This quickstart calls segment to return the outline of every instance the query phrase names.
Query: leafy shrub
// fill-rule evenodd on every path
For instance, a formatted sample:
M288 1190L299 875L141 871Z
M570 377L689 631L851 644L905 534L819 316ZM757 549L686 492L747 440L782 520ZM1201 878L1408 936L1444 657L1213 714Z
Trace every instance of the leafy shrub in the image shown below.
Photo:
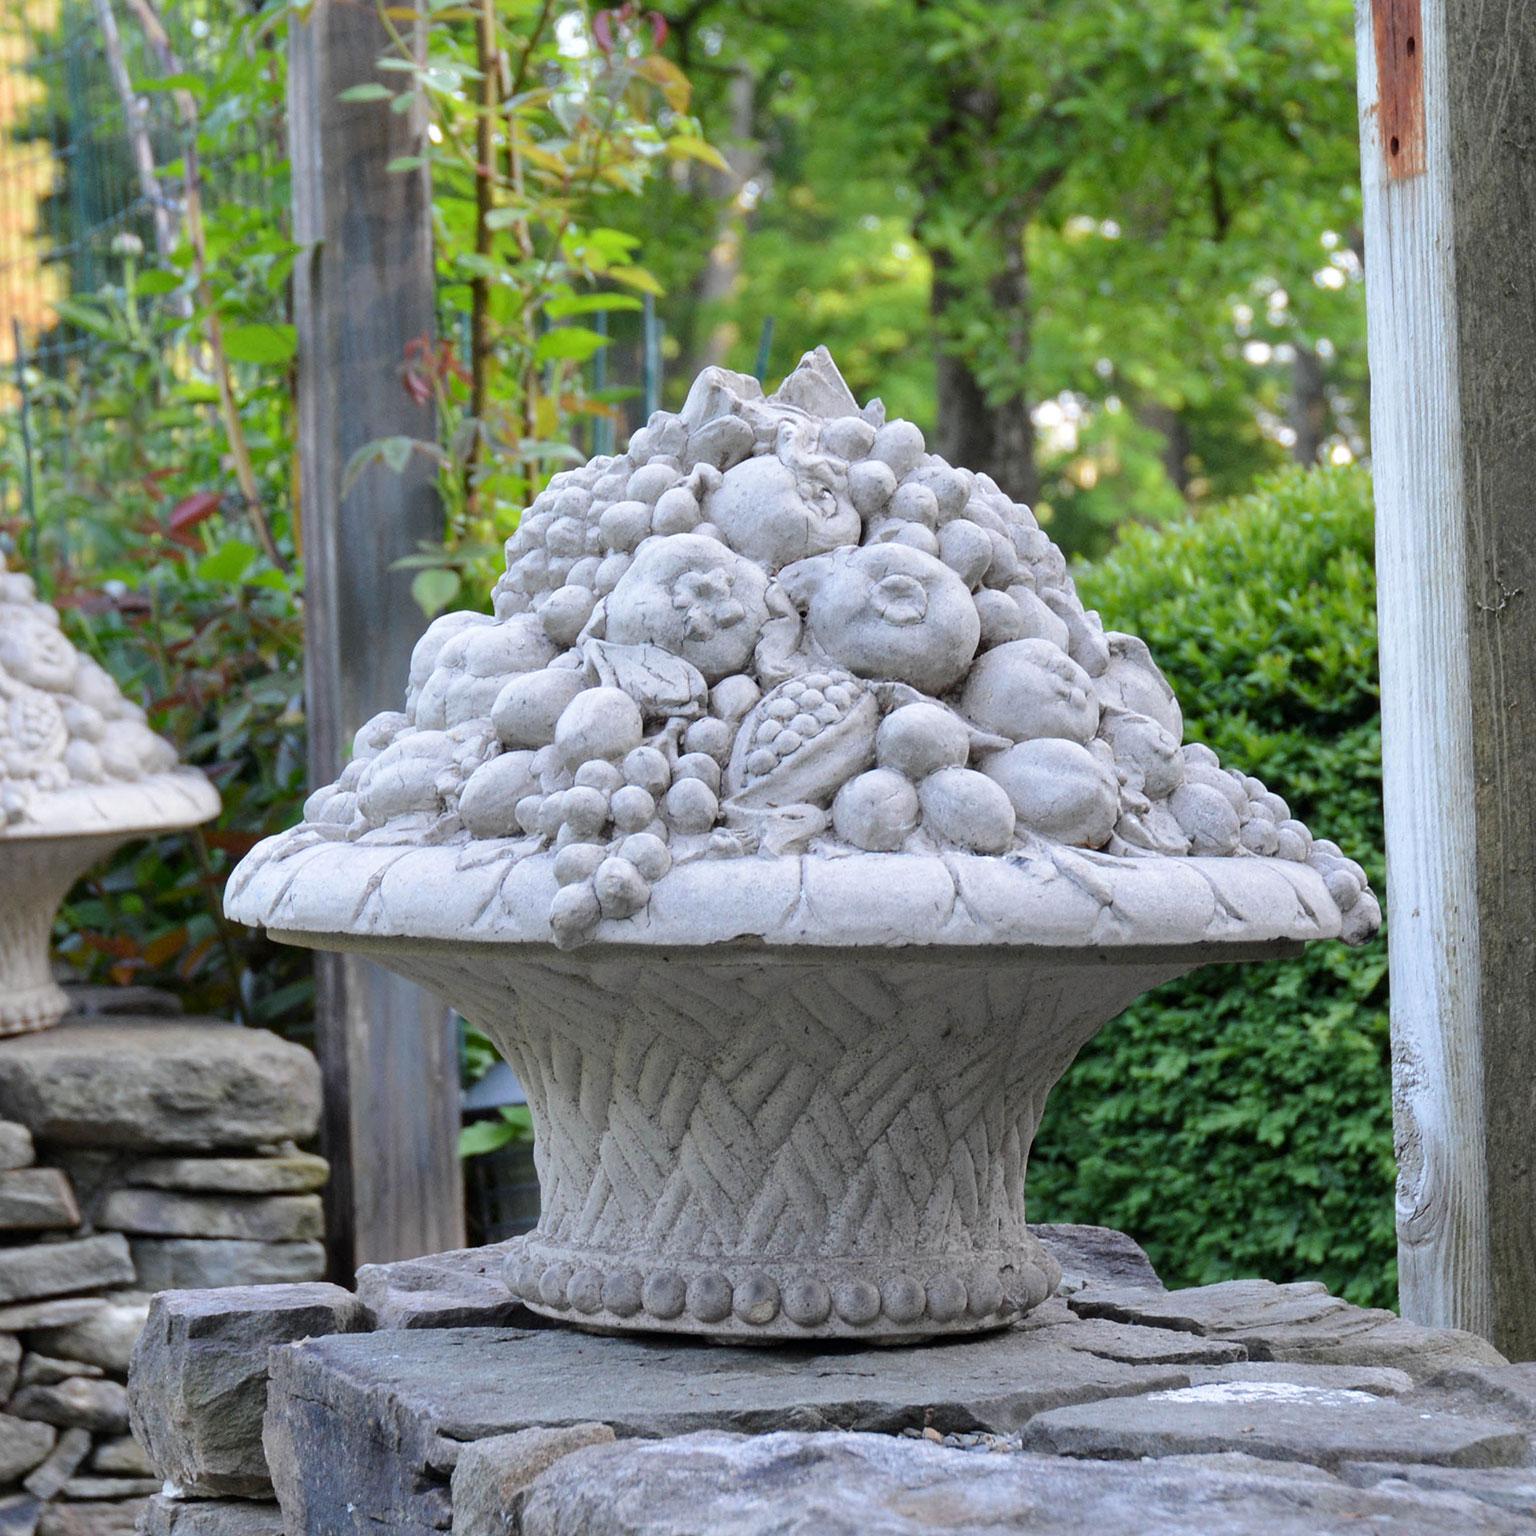
M1055 1091L1032 1158L1029 1183L1033 1219L1104 1223L1140 1239L1169 1284L1201 1284L1247 1274L1282 1280L1316 1277L1357 1303L1392 1304L1397 1296L1385 938L1360 950L1319 944L1292 962L1213 967L1152 992L1099 1034ZM1111 626L1144 637L1181 698L1188 740L1201 740L1284 796L1296 815L1365 864L1379 893L1383 882L1379 714L1370 484L1362 470L1322 470L1283 476L1214 512L1159 530L1128 528L1109 557L1080 573L1080 590Z

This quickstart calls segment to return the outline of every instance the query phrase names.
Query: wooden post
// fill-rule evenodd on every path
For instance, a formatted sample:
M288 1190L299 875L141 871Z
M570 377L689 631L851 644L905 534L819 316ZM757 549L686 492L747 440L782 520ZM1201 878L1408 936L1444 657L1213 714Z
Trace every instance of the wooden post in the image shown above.
M1473 1329L1515 1359L1536 1358L1536 381L1536 8L1529 0L1359 0L1358 34L1379 585L1402 1313L1419 1322Z
M385 435L434 439L434 410L408 396L400 377L408 343L433 333L434 305L429 193L425 172L387 172L390 159L415 152L415 128L384 101L343 102L339 95L354 84L390 78L375 68L388 43L374 5L320 0L292 21L289 98L295 236L303 251L295 270L310 768L313 782L330 783L345 762L355 730L375 713L403 705L411 649L425 623L409 592L409 574L390 571L391 563L443 533L433 468L418 454L403 475L375 465L343 496L343 472L356 449ZM333 1167L329 1219L332 1273L347 1280L357 1265L463 1246L462 1183L456 1150L459 1092L456 1038L443 1004L388 972L352 957L317 956L317 1041L325 1082L325 1147Z

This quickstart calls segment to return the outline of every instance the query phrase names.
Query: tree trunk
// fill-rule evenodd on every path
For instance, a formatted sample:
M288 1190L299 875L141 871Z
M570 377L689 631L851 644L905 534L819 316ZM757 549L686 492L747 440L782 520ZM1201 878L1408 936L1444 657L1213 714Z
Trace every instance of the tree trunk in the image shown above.
M1329 412L1322 361L1314 349L1298 342L1295 349L1290 407L1290 425L1295 435L1292 451L1294 460L1305 467L1317 463L1327 436Z
M679 370L684 378L692 379L706 365L724 365L738 336L738 326L717 311L732 297L740 279L743 247L755 202L743 201L742 190L747 182L764 174L764 146L754 138L757 80L751 69L741 69L732 74L727 90L730 113L730 142L724 153L729 169L709 174L704 193L718 205L715 235L708 257L696 281L692 310L708 324L707 333L699 340L699 325L690 326L691 340Z
M937 427L932 449L955 465L989 474L1009 497L1032 505L1039 493L1033 422L1022 382L1031 352L1031 310L1022 218L1008 218L999 231L1004 252L987 288L994 326L1007 351L1008 370L1014 385L1003 398L991 398L974 371L972 360L953 351L949 339L951 315L966 299L966 286L959 277L953 253L939 245L929 250L933 274L929 308L935 327Z
M1192 447L1188 424L1177 409L1160 401L1148 400L1135 407L1135 418L1141 426L1157 434L1163 442L1159 457L1170 483L1187 498L1190 478L1189 463Z

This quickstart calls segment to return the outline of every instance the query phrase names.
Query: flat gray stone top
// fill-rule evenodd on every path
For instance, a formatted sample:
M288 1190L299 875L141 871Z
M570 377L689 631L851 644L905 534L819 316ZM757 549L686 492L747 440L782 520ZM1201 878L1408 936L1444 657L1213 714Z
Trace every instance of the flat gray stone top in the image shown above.
M1051 1342L1023 1327L972 1343L872 1350L742 1349L659 1340L591 1337L563 1330L479 1329L409 1330L315 1338L273 1357L273 1392L327 1407L342 1417L387 1406L388 1417L408 1420L439 1442L472 1440L532 1427L603 1421L621 1436L675 1435L710 1426L756 1433L787 1426L895 1431L911 1425L1010 1434L1048 1408L1188 1384L1180 1370L1128 1365Z
M1362 1490L1331 1480L1145 1462L1111 1464L1027 1455L975 1456L941 1447L868 1435L780 1433L757 1438L705 1432L669 1442L625 1442L573 1451L536 1480L525 1496L519 1529L526 1536L766 1536L925 1536L938 1531L1036 1533L1065 1536L1305 1536L1348 1531L1386 1536L1489 1536L1533 1530L1532 1522L1457 1491L1380 1487Z
M73 1017L54 1029L0 1041L0 1118L23 1123L39 1143L166 1152L241 1148L312 1137L318 1125L320 1095L319 1070L311 1054L266 1030L246 1028L213 1018Z

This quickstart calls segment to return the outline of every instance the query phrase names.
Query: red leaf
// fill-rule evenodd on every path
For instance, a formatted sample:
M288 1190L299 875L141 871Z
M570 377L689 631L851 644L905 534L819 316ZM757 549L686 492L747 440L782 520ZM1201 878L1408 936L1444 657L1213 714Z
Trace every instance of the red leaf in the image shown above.
M168 520L168 529L173 537L184 543L191 543L190 530L214 515L222 506L222 493L208 490L193 493L179 501L171 510Z
M665 17L658 11L652 11L649 17L652 27L655 49L659 51L662 47L668 34L668 25Z
M611 55L613 48L611 25L612 12L608 10L601 10L594 16L592 24L593 35L598 47L604 55Z

